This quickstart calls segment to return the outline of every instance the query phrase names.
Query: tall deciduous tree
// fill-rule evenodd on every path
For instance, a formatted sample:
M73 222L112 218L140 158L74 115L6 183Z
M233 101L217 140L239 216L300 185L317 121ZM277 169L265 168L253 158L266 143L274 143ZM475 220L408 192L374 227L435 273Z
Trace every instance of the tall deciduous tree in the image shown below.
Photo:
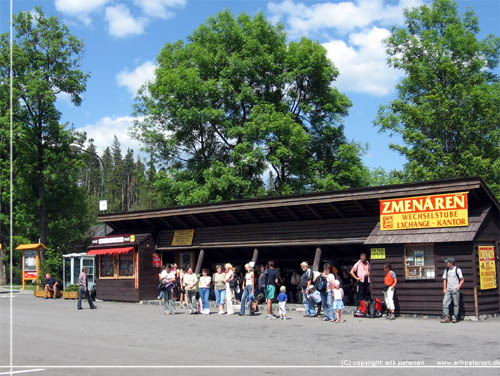
M156 183L166 203L185 204L247 197L264 193L263 174L269 168L275 173L274 190L278 193L288 193L322 189L327 177L331 176L329 187L355 186L362 184L359 176L353 180L343 180L334 175L339 157L344 151L339 146L347 144L343 131L342 120L351 104L348 98L332 86L339 72L328 59L322 46L305 38L297 42L288 43L282 25L272 26L261 13L252 18L244 13L236 18L226 11L208 20L194 31L185 42L167 43L159 55L155 81L142 90L137 102L135 113L140 116L135 125L135 134L167 169L160 172ZM351 169L361 166L361 160L346 159L342 168Z
M435 0L432 5L405 11L405 27L395 28L386 42L389 66L405 71L407 75L397 87L398 97L389 104L380 108L375 124L382 130L396 133L402 136L405 145L390 145L408 159L405 168L408 180L423 180L475 175L482 177L500 198L500 85L494 70L498 65L500 52L500 38L489 35L480 41L477 36L479 30L477 17L470 10L460 17L454 0Z
M79 59L83 49L83 43L71 35L67 27L59 23L58 18L45 16L41 8L36 7L34 12L22 12L14 17L13 73L14 77L13 87L15 102L14 121L18 124L15 142L15 163L16 179L14 189L16 208L16 230L33 241L39 240L55 249L70 248L70 244L78 241L87 231L89 222L85 193L78 185L78 174L81 160L80 155L73 152L71 145L77 138L73 130L60 123L60 114L55 105L57 94L67 95L74 105L80 105L88 76L79 70ZM0 36L0 47L1 85L8 85L8 71L10 54L8 33Z

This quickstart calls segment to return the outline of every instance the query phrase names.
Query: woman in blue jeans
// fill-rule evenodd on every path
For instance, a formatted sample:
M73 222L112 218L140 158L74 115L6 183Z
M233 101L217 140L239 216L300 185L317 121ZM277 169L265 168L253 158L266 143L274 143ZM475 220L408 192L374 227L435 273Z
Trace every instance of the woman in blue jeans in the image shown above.
M253 312L251 312L250 308L251 302L255 299L254 276L253 267L250 266L250 264L246 264L245 267L246 272L243 283L243 294L241 300L241 306L239 315L244 317L245 313L245 305L248 297L249 310L250 310L250 315L253 315Z
M208 269L202 269L202 275L199 280L199 289L200 297L202 301L202 314L204 314L208 315L210 312L209 297L211 278L208 274Z
M216 304L218 307L218 313L223 314L226 290L225 275L222 271L222 266L217 264L216 269L216 274L215 272L212 278L212 281L214 285L214 289L216 300Z

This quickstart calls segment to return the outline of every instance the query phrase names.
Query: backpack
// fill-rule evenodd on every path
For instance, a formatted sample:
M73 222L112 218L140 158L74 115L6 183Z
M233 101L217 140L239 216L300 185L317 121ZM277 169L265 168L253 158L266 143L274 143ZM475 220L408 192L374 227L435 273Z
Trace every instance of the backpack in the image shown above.
M314 284L316 291L321 292L326 292L327 288L327 281L325 276L321 274L315 279Z
M263 288L267 286L268 284L268 269L264 269L266 270L260 274L258 281L258 288Z
M354 317L364 317L366 316L367 308L364 300L362 300L359 305L358 308L354 314Z

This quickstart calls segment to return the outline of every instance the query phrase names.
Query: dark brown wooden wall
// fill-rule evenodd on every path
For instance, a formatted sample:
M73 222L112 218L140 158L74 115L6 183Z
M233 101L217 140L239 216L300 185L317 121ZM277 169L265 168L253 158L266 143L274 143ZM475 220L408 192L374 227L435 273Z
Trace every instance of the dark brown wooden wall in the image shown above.
M124 301L131 302L135 302L139 301L139 290L134 288L134 279L97 279L97 293L96 298L102 300Z
M161 268L157 268L153 267L153 260L152 256L155 251L155 245L152 239L150 239L138 246L139 254L139 294L140 300L148 300L155 299L158 294L157 288L158 284L158 275L161 271Z
M193 245L216 243L231 243L254 242L277 241L312 240L353 238L366 239L378 221L379 217L362 217L360 218L350 218L331 220L317 220L281 223L271 223L217 227L196 228L193 241ZM171 246L173 235L173 230L161 231L158 241L158 248Z
M434 247L436 263L436 280L405 280L403 260L404 245L386 245L386 260L372 260L372 271L373 275L372 288L373 295L383 300L383 282L384 276L383 265L387 262L391 263L399 282L396 287L396 308L402 313L414 313L440 315L442 312L443 288L442 276L446 267L444 260L448 257L455 258L457 266L462 269L465 280L461 296L461 315L475 315L473 286L472 243L436 243Z

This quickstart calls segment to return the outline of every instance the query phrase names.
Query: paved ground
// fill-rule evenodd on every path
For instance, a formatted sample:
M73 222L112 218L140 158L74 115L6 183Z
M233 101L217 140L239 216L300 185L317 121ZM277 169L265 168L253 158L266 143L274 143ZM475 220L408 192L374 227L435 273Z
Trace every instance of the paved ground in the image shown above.
M183 312L174 316L164 316L159 306L108 302L98 302L98 310L89 310L86 302L82 311L76 311L76 301L36 299L30 294L16 294L13 299L14 365L45 369L32 375L206 375L211 374L226 375L310 375L343 373L351 375L427 375L432 374L467 375L471 374L500 375L500 368L464 369L431 368L357 369L324 368L314 369L309 366L382 365L388 361L392 365L404 365L403 361L419 362L427 367L437 365L439 361L496 361L496 367L500 366L500 319L475 322L467 321L456 324L441 324L435 319L400 318L392 322L382 319L357 319L347 315L345 324L325 323L319 319L303 318L303 312L291 312L289 321L266 320L264 315L251 317L189 315ZM0 297L0 366L9 365L9 297L3 293ZM165 369L123 368L68 368L75 366L214 366L210 369L184 368ZM298 368L234 368L238 366L295 366ZM9 369L0 367L0 376Z

